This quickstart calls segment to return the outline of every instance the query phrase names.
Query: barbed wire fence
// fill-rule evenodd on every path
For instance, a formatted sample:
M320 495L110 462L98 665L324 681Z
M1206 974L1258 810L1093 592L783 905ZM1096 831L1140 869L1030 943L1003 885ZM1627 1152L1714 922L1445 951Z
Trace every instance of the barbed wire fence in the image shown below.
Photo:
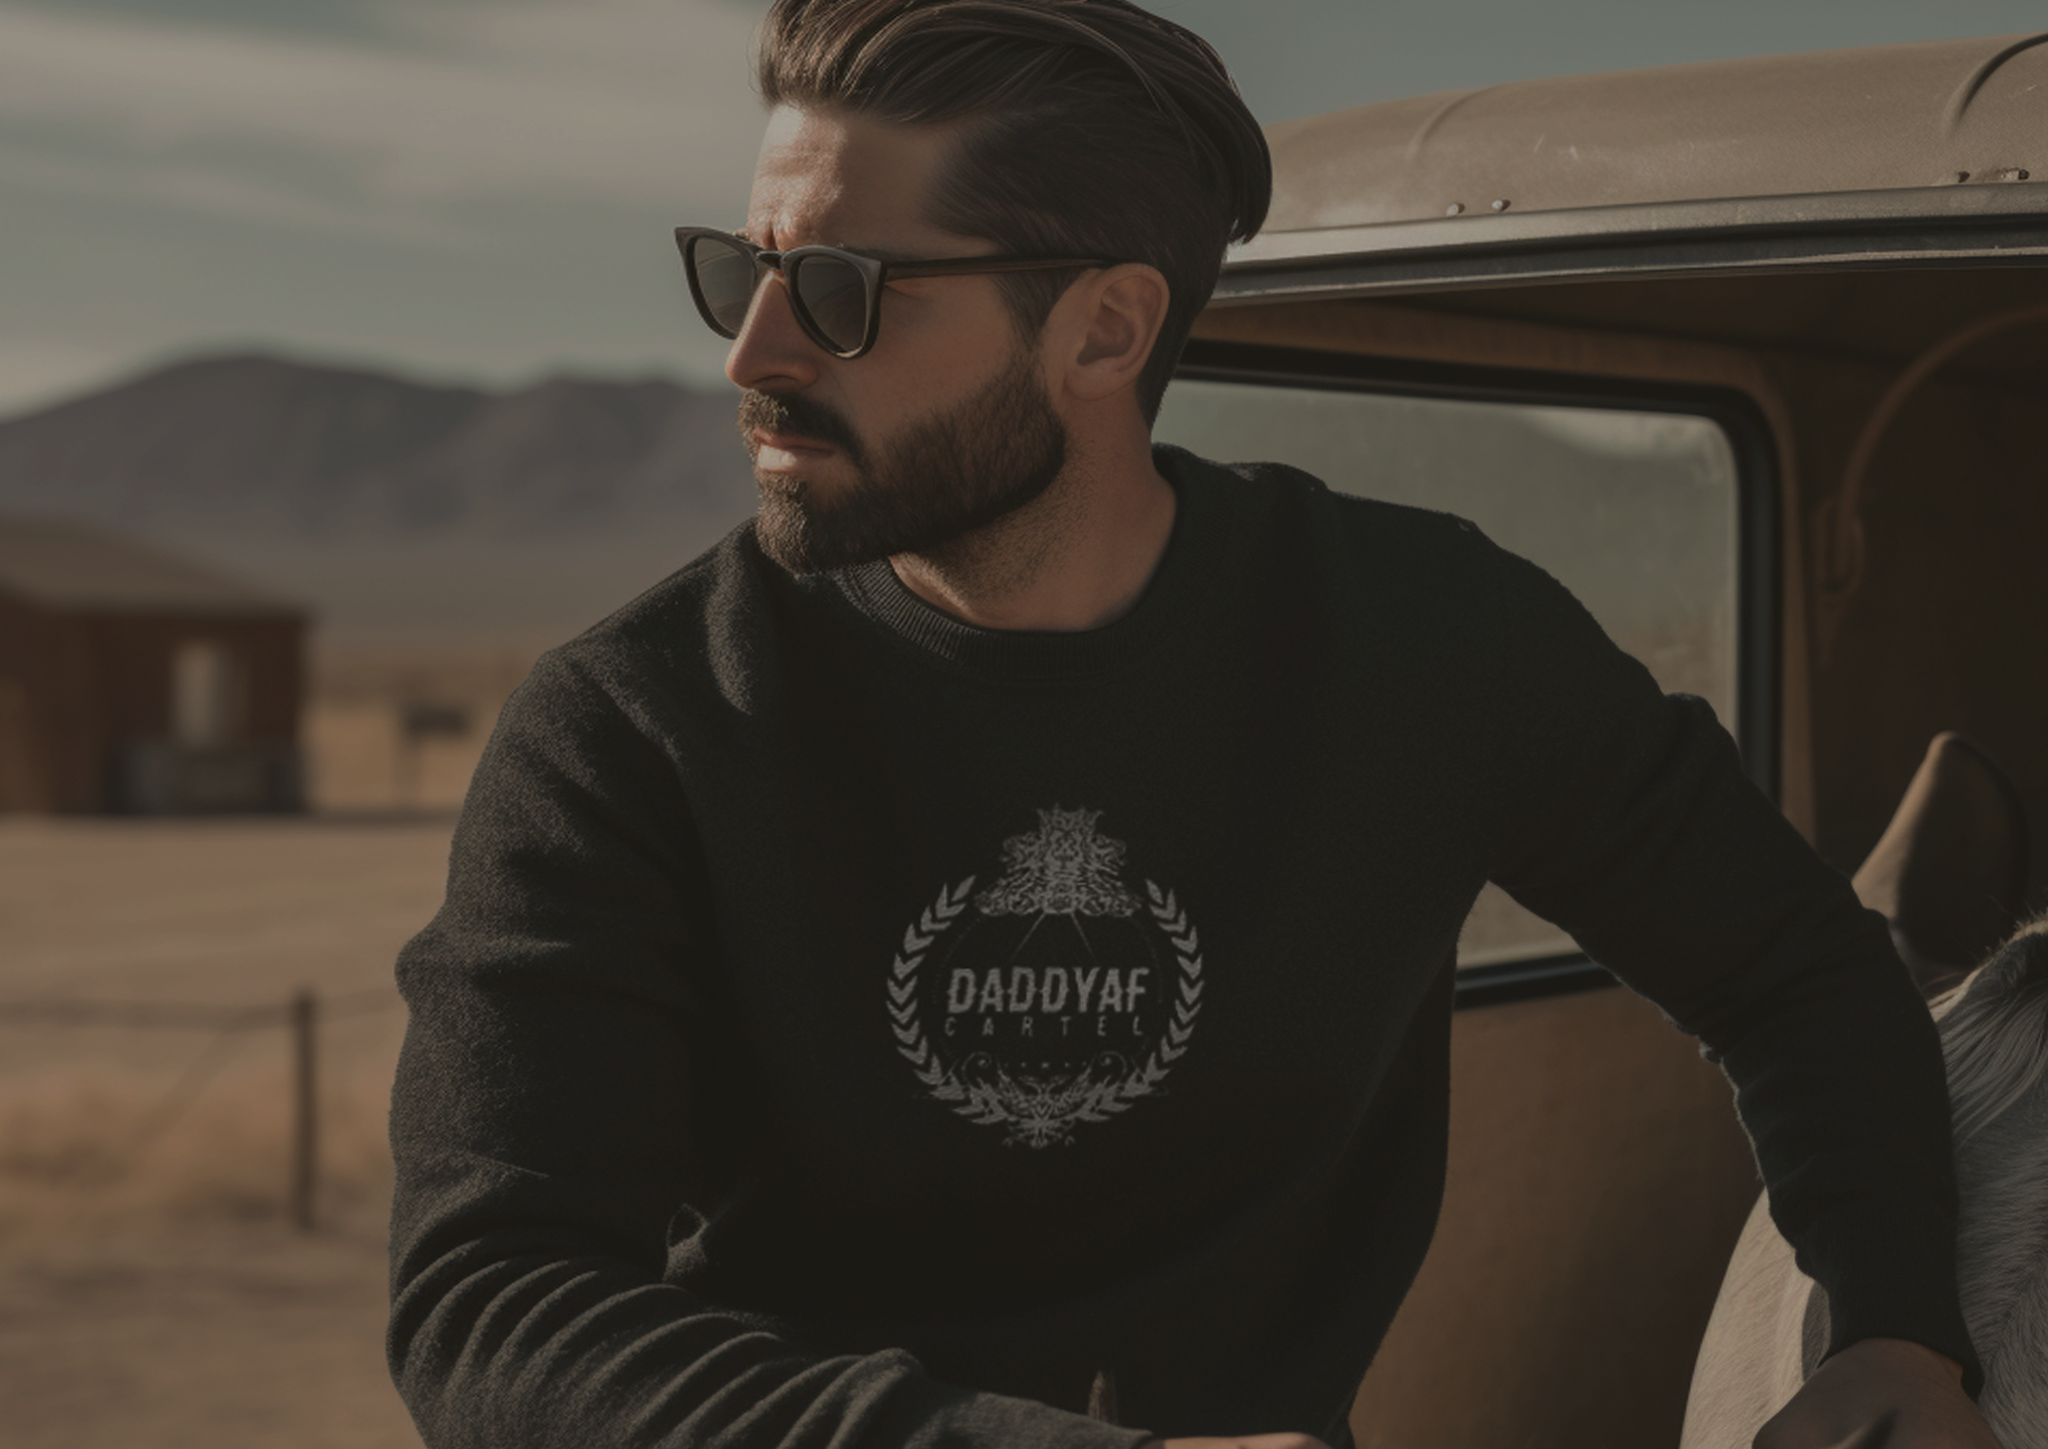
M307 987L280 1003L234 1006L189 1003L46 999L0 1001L0 1025L19 1024L208 1033L212 1037L145 1111L93 1186L105 1192L129 1177L155 1143L182 1118L253 1033L281 1027L287 1031L291 1058L288 1105L287 1219L304 1232L315 1227L319 1176L319 1032L323 1022L396 1010L403 1002L387 987L323 997Z

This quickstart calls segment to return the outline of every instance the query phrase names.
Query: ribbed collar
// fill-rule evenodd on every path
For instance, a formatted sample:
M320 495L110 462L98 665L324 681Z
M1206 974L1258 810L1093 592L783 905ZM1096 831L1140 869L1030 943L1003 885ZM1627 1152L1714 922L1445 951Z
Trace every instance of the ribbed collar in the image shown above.
M1241 480L1177 447L1157 443L1152 451L1155 465L1176 491L1177 503L1172 529L1162 559L1133 607L1112 623L1086 631L994 630L971 625L930 606L902 584L886 559L857 566L830 575L847 600L869 619L934 658L977 673L1020 680L1076 679L1106 671L1125 669L1157 651L1223 594L1223 566L1226 561L1228 489Z

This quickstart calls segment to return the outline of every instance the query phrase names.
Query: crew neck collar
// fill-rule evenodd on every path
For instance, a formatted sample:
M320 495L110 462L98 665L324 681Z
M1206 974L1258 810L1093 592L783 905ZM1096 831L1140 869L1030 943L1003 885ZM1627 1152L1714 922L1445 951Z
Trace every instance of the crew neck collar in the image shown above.
M928 655L974 672L1025 679L1071 678L1128 666L1154 651L1220 591L1222 488L1228 484L1217 469L1176 446L1155 443L1152 461L1176 492L1175 517L1163 555L1135 604L1117 619L1093 629L1073 631L991 629L967 623L925 602L901 582L886 558L829 575L845 598L867 618Z

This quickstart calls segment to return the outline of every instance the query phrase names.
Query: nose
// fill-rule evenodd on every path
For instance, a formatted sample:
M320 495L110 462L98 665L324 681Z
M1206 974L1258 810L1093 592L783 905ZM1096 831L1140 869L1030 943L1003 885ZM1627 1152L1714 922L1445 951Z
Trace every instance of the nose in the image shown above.
M771 271L756 288L747 316L728 353L725 369L728 378L741 388L758 391L794 391L816 382L824 354L803 331L795 318L782 274Z

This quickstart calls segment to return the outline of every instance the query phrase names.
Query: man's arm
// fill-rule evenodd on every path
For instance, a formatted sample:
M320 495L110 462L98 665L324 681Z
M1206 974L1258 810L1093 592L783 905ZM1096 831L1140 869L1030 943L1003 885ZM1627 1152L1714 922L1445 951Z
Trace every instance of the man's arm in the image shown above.
M394 1096L392 1132L396 1162L389 1353L394 1378L430 1446L534 1445L965 1446L1028 1442L1088 1449L1127 1449L1145 1436L1022 1400L968 1392L932 1381L906 1352L830 1356L793 1342L778 1326L664 1280L668 1266L685 1267L745 1144L720 1144L716 1061L720 1032L713 922L679 772L596 680L572 663L550 658L508 706L474 782L454 844L447 904L401 957L398 975L412 1012Z
M1504 610L1514 622L1502 662L1502 794L1509 802L1494 878L1525 904L1571 931L1592 956L1658 1004L1727 1071L1769 1189L1773 1216L1805 1271L1829 1290L1832 1355L1866 1339L1910 1340L1963 1365L1973 1393L1981 1375L1960 1314L1954 1272L1956 1205L1945 1086L1937 1036L1879 918L1861 908L1841 875L1822 863L1743 774L1733 746L1701 701L1662 696L1644 670L1609 644L1574 599L1533 565L1515 559L1503 565Z

